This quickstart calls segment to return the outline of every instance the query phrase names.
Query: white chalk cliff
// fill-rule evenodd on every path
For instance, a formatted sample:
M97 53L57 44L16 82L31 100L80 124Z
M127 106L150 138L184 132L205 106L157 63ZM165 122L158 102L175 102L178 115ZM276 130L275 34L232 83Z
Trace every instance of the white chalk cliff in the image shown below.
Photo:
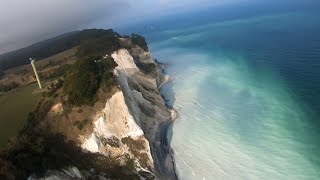
M124 155L128 155L135 160L136 166L144 171L148 171L160 178L171 179L176 179L173 163L173 159L170 153L170 147L167 141L167 130L174 118L174 111L167 107L163 98L160 94L160 87L169 76L162 74L162 67L152 57L151 53L140 48L139 46L133 45L130 39L121 39L122 42L126 49L121 49L115 52L111 55L117 65L114 71L119 85L119 91L114 94L111 98L107 100L105 108L98 114L93 122L94 126L93 132L89 136L81 137L82 148L91 152L102 154L106 156L119 157L120 160ZM116 141L117 146L113 145Z
M152 172L153 168L153 161L151 155L149 143L146 139L142 130L136 123L134 119L130 113L128 108L125 102L124 97L122 91L117 91L111 98L107 100L105 108L98 114L96 119L93 123L94 127L92 134L87 138L83 138L81 147L84 149L94 153L98 153L102 154L106 156L117 157L124 157L124 155L128 155L136 160L137 166L141 168L145 168ZM136 155L132 154L132 151L136 151L136 149L130 149L133 147L128 146L124 141L123 143L123 138L129 138L136 142L144 148L138 149L140 154L144 154L147 159L142 159L148 162L141 162L140 157L136 157Z
M149 51L145 51L138 46L133 46L129 39L121 39L124 45L130 48L118 50L111 55L118 65L115 70L115 74L117 75L120 87L124 95L127 106L132 113L135 121L142 129L146 138L149 142L156 172L158 177L162 179L177 179L174 170L174 163L170 151L170 146L167 140L167 131L175 118L176 114L175 111L167 107L163 98L160 93L160 88L169 78L169 76L162 73L163 65L155 61Z

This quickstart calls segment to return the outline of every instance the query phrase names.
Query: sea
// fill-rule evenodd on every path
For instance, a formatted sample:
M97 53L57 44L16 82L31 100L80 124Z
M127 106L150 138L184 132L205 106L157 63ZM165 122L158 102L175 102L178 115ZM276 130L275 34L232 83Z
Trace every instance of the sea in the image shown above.
M154 20L132 25L122 32L134 32L142 34L146 37L150 49L157 60L168 64L165 71L173 77L173 81L164 86L161 90L168 104L174 107L179 113L179 117L174 123L168 135L175 158L176 171L179 179L193 179L197 180L218 179L243 179L302 180L306 179L315 180L320 179L320 6L318 1L286 1L274 3L262 2L214 7L208 7L176 15L167 16Z

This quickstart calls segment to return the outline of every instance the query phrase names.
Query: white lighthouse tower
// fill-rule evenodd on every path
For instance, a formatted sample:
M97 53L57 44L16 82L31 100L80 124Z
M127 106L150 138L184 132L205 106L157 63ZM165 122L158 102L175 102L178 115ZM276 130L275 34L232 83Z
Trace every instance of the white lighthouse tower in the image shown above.
M42 86L37 72L35 64L35 59L30 58L31 64L33 68L37 81L40 89L42 89Z

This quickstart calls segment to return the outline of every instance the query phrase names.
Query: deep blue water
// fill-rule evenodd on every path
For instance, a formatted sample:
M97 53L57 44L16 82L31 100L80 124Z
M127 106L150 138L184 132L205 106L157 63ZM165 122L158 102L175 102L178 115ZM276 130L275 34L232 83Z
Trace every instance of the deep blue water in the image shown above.
M320 179L320 100L320 20L319 3L308 1L308 3L285 3L240 5L216 9L210 8L179 15L142 23L120 30L124 33L131 31L135 31L146 36L151 50L157 59L169 63L167 72L174 77L174 81L162 90L166 94L166 88L173 88L174 96L166 95L171 98L173 105L180 113L180 117L173 126L172 139L172 146L176 153L177 171L181 179Z

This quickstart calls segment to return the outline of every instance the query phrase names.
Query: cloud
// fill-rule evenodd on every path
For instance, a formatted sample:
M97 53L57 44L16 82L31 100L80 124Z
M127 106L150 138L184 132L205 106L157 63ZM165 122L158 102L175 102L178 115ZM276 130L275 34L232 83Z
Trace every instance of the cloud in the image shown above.
M88 24L103 20L104 26L112 28L112 26L141 18L147 18L159 16L166 13L170 13L182 11L197 6L205 5L208 3L218 2L220 1L200 0L116 0L9 0L11 1L2 2L0 8L0 54L15 49L24 47L31 44L57 35L66 32L87 27Z
M11 1L2 2L0 8L0 53L22 47L27 45L62 33L80 28L84 25L103 17L107 18L112 16L118 8L116 7L127 6L125 1L117 0L49 0L9 0Z

